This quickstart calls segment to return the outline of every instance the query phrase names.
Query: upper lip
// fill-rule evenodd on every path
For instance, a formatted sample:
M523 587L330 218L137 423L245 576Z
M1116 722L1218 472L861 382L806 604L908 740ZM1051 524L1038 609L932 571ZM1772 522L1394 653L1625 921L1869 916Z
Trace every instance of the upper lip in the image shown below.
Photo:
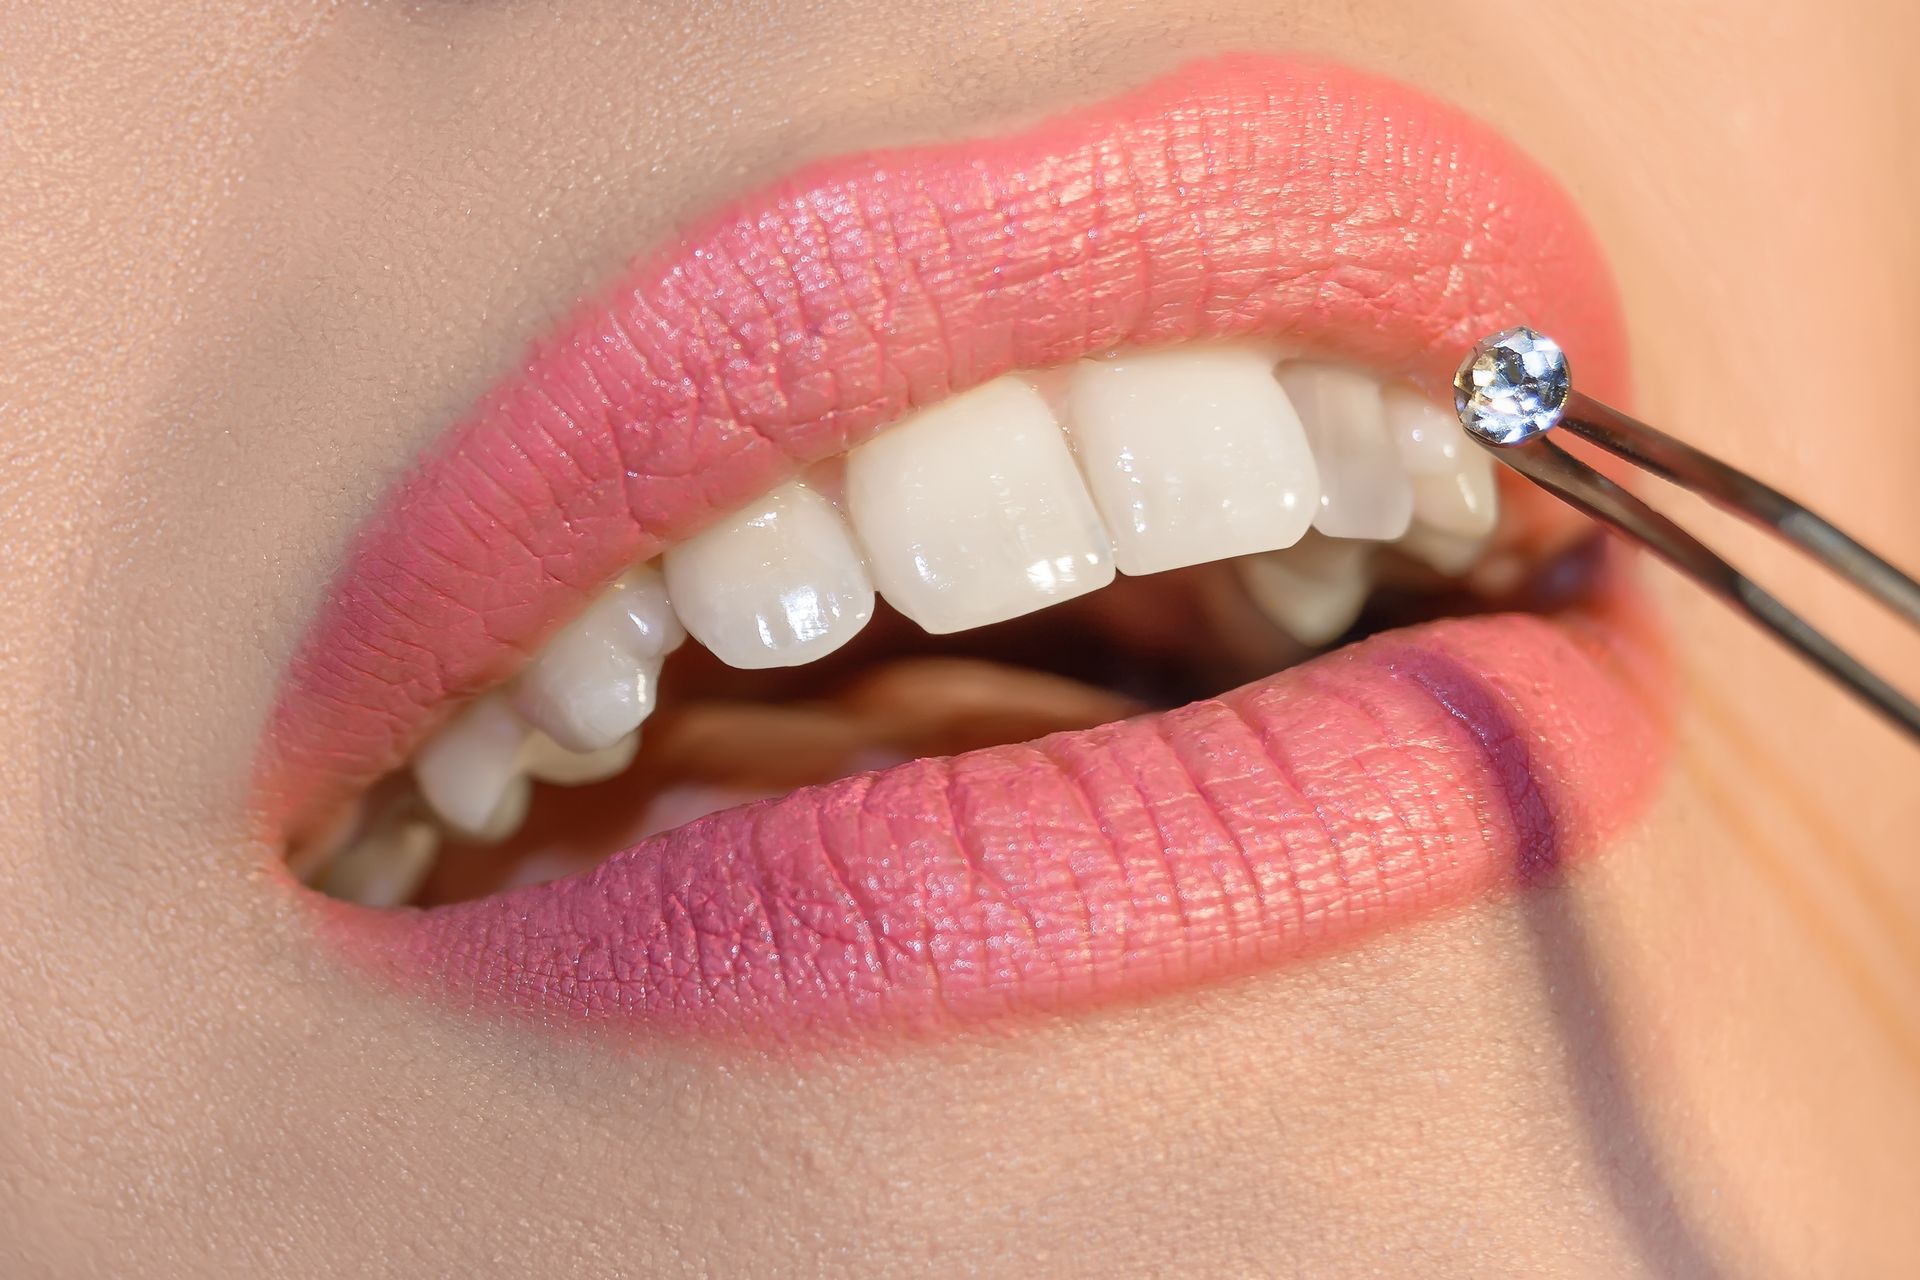
M1604 397L1623 394L1626 348L1603 258L1558 188L1489 129L1404 87L1330 65L1239 55L1192 65L1129 96L1009 138L829 160L748 198L643 261L548 339L432 451L358 540L316 623L296 653L261 756L258 805L281 840L310 831L343 800L394 767L458 700L495 685L605 581L816 460L842 452L917 407L1010 370L1048 366L1116 347L1259 334L1438 388L1473 337L1523 320L1550 330L1580 357L1583 384Z

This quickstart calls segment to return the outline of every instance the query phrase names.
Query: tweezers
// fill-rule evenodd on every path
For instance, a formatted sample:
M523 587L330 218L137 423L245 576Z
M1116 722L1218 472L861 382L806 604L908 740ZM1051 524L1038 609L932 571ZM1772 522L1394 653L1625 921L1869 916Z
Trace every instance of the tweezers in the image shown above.
M1920 743L1920 706L1670 519L1548 438L1551 431L1566 431L1666 481L1693 492L1795 546L1823 567L1875 598L1912 627L1920 630L1920 584L1820 515L1751 476L1573 389L1567 356L1552 339L1527 328L1512 328L1479 341L1462 364L1455 380L1455 403L1467 435L1523 476L1649 550L1749 618Z

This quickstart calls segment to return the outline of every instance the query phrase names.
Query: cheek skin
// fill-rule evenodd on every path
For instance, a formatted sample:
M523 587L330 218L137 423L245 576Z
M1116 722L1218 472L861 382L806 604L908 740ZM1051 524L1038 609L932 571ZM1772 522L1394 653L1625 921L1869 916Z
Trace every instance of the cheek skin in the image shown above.
M36 7L13 16L0 64L20 106L0 140L0 297L0 523L9 605L0 618L0 867L0 1168L0 1273L241 1274L595 1273L993 1271L1013 1256L1040 1272L1353 1272L1358 1240L1387 1265L1426 1274L1720 1272L1895 1274L1914 1256L1920 1026L1912 753L1763 642L1661 576L1684 701L1677 762L1652 816L1564 885L1432 922L1315 966L1173 1003L811 1070L676 1049L614 1054L444 1012L372 988L301 948L240 819L251 756L287 656L349 538L408 457L464 409L536 332L629 254L804 157L985 131L1107 95L1191 57L1244 47L1314 52L1390 74L1469 107L1549 164L1592 218L1625 292L1644 414L1844 515L1870 543L1920 562L1920 439L1893 414L1852 423L1873 448L1824 448L1831 382L1791 373L1844 337L1849 368L1905 369L1920 341L1908 68L1920 19L1896 10L1835 24L1827 4L1667 6L1636 0L1489 15L1486 3L1317 5L669 4L606 4L270 11L252 3ZM1914 669L1920 655L1879 619L1736 539L1731 545L1883 668ZM1496 76L1472 42L1501 19L1578 58Z

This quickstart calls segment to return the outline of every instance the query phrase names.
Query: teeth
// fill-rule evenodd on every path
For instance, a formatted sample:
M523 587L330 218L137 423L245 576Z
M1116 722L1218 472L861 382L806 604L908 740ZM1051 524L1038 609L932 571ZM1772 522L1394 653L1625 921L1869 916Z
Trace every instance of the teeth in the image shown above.
M861 446L850 455L846 474L847 504L855 530L867 550L873 580L890 603L929 633L948 633L1013 618L1105 586L1113 578L1112 546L1046 401L1031 384L1004 376L928 410Z
M1445 474L1413 477L1413 512L1417 522L1434 531L1468 539L1484 538L1492 533L1498 522L1498 506L1493 459L1476 446L1463 456L1457 469Z
M1171 350L1080 362L1072 369L1068 389L1070 431L1095 501L1114 539L1114 561L1121 572L1140 575L1290 546L1301 538L1316 515L1319 483L1315 460L1299 417L1273 374L1274 356L1250 346Z
M1258 346L1214 346L1123 355L991 382L932 408L726 518L615 582L545 645L509 687L479 698L423 745L412 762L413 779L435 825L416 804L393 813L314 872L332 895L379 906L409 901L433 866L444 832L465 840L502 840L524 822L533 784L586 785L622 773L634 760L664 659L690 632L723 662L746 670L805 664L840 649L871 620L877 590L928 633L983 627L1097 590L1119 571L1138 575L1229 559L1258 607L1307 647L1321 647L1352 627L1374 585L1374 552L1385 544L1452 577L1474 568L1487 548L1498 516L1492 459L1466 439L1448 410L1350 369L1307 361L1283 364ZM346 836L315 842L317 862Z
M373 907L392 907L412 899L433 867L441 837L433 824L415 816L391 821L352 844L336 856L318 882L319 889L333 897Z
M524 743L520 759L526 771L533 779L551 784L573 786L601 781L619 775L633 762L639 746L639 733L630 733L609 746L596 751L584 753L569 751L555 743L545 733L535 732Z
M1282 366L1277 377L1298 413L1318 467L1320 483L1319 508L1312 522L1315 529L1329 537L1389 541L1405 534L1412 518L1413 492L1407 469L1387 429L1382 392L1378 381L1353 369L1296 361Z
M502 840L519 828L529 807L532 779L562 785L580 785L618 775L632 762L638 746L638 732L630 732L605 747L585 753L567 750L542 731L534 729L498 694L481 697L430 739L415 756L412 769L422 798L449 829L466 839L483 842Z
M522 750L532 730L497 693L479 698L428 740L415 757L412 771L426 803L456 832L477 838L494 838L509 833L518 820L508 823L516 805L524 816L526 782L521 763Z
M875 592L847 525L826 497L795 481L665 553L663 562L667 592L687 630L729 667L755 669L800 665L831 653L856 635L871 617Z
M1328 644L1349 629L1358 618L1372 586L1374 544L1353 539L1333 538L1315 533L1290 549L1239 559L1234 563L1248 592L1264 613L1303 645L1316 648Z
M1411 476L1413 520L1432 531L1468 540L1489 536L1497 523L1498 511L1493 459L1483 449L1467 440L1452 413L1409 391L1397 388L1387 391L1384 401L1388 429Z
M570 752L594 752L614 745L635 730L652 710L660 667L665 658L685 637L658 572L642 566L619 578L576 619L552 637L514 683L512 706L531 724Z
M1407 534L1393 545L1400 551L1444 576L1457 577L1465 575L1483 556L1491 539L1487 536L1466 536L1444 532L1417 522Z
M315 835L291 848L287 854L288 869L295 878L310 885L321 885L335 859L354 842L366 824L370 798L363 795L334 817Z
M529 811L531 802L532 780L523 773L514 775L506 784L495 806L478 827L453 826L454 833L472 843L489 844L504 840L515 833L523 823Z

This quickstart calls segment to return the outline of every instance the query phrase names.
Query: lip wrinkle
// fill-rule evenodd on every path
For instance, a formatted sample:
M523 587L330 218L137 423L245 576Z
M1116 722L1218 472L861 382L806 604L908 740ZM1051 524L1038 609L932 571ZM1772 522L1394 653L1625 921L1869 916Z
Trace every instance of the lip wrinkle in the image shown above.
M1471 732L1486 757L1488 772L1504 802L1515 836L1515 873L1521 883L1530 885L1557 869L1560 861L1556 819L1541 779L1533 764L1527 739L1510 717L1489 681L1447 656L1432 651L1410 650L1397 660L1409 678Z
M333 904L326 913L346 951L402 982L449 987L488 1007L702 1037L790 1039L799 1034L882 1025L923 1032L1018 1012L1047 1012L1149 996L1319 953L1486 893L1521 889L1559 861L1589 854L1640 809L1661 737L1603 652L1559 623L1520 614L1440 622L1372 639L1225 695L1161 714L938 760L921 760L713 815L646 841L589 873L487 899L421 911L375 912Z

